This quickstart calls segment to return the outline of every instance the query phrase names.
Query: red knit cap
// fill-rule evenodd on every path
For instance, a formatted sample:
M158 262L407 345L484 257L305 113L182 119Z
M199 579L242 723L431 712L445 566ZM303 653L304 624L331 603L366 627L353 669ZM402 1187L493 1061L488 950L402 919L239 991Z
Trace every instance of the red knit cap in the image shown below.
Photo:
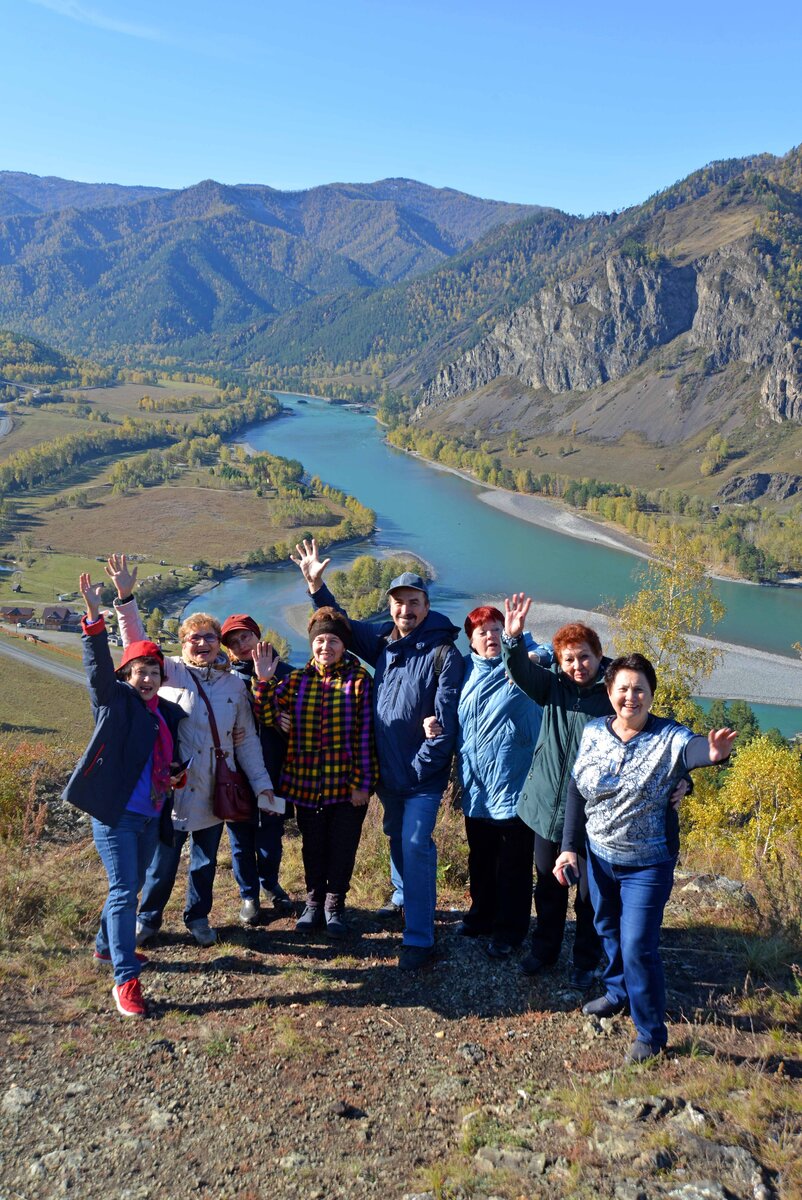
M147 640L143 640L130 643L124 649L119 669L125 666L135 659L148 658L156 658L163 668L164 656L160 648L155 642Z
M261 631L259 626L253 618L246 614L233 614L226 619L222 626L221 633L221 641L225 646L227 635L232 632L245 630L253 633L257 638L261 638Z

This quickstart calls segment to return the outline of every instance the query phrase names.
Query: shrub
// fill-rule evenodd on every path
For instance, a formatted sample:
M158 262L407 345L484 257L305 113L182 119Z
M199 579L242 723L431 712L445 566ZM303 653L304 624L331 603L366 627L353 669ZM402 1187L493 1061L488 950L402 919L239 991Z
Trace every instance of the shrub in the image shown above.
M56 799L62 790L72 769L74 755L42 742L17 741L10 737L5 737L0 740L0 840L31 846L41 837L48 819L47 801Z

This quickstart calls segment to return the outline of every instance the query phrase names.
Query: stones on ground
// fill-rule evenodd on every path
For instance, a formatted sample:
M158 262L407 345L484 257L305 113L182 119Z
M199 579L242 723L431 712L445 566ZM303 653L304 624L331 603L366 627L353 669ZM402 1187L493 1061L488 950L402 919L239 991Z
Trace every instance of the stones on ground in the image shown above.
M463 1043L458 1050L459 1054L469 1062L477 1065L483 1061L486 1057L485 1049L476 1043Z
M35 1104L38 1093L33 1090L26 1089L17 1085L12 1085L4 1094L2 1100L2 1110L11 1115L20 1115L26 1109Z
M310 1160L308 1156L298 1151L293 1151L279 1159L279 1166L286 1171L293 1171L308 1165Z
M480 1169L491 1171L502 1169L513 1170L529 1175L543 1175L546 1169L547 1158L545 1154L523 1148L494 1146L487 1145L479 1148L474 1156L474 1160Z
M157 1132L162 1132L175 1123L175 1117L173 1113L157 1108L151 1110L148 1120Z

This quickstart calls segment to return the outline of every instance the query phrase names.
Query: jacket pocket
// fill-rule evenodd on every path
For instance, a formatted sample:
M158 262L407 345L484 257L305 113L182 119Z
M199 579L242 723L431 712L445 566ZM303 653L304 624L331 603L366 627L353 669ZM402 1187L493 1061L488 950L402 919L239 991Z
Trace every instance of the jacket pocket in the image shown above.
M83 769L83 776L86 778L93 771L96 766L101 766L103 761L102 756L105 747L105 743L100 745L90 763Z

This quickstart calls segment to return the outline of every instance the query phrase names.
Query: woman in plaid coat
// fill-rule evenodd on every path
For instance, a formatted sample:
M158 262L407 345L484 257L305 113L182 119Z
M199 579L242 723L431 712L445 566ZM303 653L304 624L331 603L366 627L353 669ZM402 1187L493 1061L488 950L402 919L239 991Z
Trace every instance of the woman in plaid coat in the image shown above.
M288 746L278 793L295 803L300 835L308 899L295 928L303 933L324 925L328 937L341 938L347 934L344 911L367 805L378 776L372 721L372 681L368 672L348 650L352 632L346 616L326 606L313 613L308 626L312 657L305 667L276 682L274 675L278 660L269 645L260 642L254 653L256 676L254 690L257 721L272 725L283 712L291 717Z

